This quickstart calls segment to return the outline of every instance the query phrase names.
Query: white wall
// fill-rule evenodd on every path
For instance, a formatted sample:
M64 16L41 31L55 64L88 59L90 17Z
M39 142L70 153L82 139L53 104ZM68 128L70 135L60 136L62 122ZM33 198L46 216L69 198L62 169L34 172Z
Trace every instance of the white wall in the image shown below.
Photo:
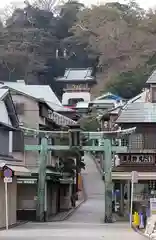
M9 221L9 225L12 225L16 223L16 205L17 191L17 187L16 178L13 178L13 182L8 184L8 209ZM0 228L5 227L5 190L4 183L2 178L0 178Z

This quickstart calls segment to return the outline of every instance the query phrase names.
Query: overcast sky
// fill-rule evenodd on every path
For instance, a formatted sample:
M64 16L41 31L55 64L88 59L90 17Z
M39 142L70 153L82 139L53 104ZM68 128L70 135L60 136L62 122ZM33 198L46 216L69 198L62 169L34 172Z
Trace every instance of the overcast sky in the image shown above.
M153 6L156 6L156 1L154 0L137 0L138 3L143 7L147 9ZM17 3L21 4L20 3L22 4L25 1L23 0L0 0L0 8L3 8L4 7L11 2L13 3L14 1L17 5ZM81 1L87 4L92 3L92 4L98 2L96 3L101 2L107 2L118 1L116 0L83 0ZM126 2L126 0L118 0L121 2ZM30 1L31 3L31 0Z

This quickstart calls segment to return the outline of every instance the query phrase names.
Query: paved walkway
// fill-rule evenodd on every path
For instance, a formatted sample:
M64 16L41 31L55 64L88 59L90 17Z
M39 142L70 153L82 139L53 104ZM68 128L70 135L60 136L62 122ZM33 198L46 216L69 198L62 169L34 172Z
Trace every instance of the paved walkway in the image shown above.
M119 240L123 239L130 240L141 240L145 239L145 238L132 230L127 223L121 223L105 224L103 223L104 215L104 184L100 177L100 175L96 169L94 161L88 156L86 156L86 169L83 174L85 188L88 196L88 200L67 220L63 222L36 223L28 223L24 225L17 228L6 231L0 231L0 240L98 240L102 239L107 240Z
M81 221L89 223L89 222L102 223L103 223L104 215L104 182L103 182L94 162L91 158L90 156L86 155L85 160L86 166L86 170L82 173L84 186L88 200L81 206L69 220L73 222Z

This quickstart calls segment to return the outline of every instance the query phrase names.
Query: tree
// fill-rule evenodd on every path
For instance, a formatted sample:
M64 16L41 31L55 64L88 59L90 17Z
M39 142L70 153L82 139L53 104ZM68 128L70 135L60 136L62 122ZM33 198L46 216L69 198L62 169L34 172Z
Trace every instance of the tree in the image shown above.
M145 84L146 78L141 71L139 72L127 71L129 72L122 72L122 73L118 75L108 83L106 87L106 91L109 91L113 93L117 94L122 97L126 99L129 99L135 96L140 93Z
M85 164L82 159L81 156L81 152L79 148L80 147L72 147L67 151L58 151L55 153L60 159L61 167L61 171L64 172L71 173L69 174L74 175L75 173L75 171L80 173L81 169L85 169ZM69 138L68 134L66 135L62 134L62 136L56 137L55 140L55 144L60 145L68 146L69 144Z
M80 118L79 121L79 122L81 129L84 129L86 131L98 131L99 128L100 130L100 123L98 117L98 113L96 109L96 108L93 107L93 109L92 107L89 114L85 116Z
M145 86L145 84L148 78L156 67L156 53L154 53L145 63L143 67L140 67L136 68L132 71L123 72L113 77L111 80L106 86L105 90L117 94L122 97L126 99L129 99L135 96L140 93Z
M127 80L128 79L122 76L126 73L130 76L129 72L143 71L140 75L144 75L144 71L143 69L146 64L146 61L152 56L155 51L156 45L156 38L154 26L155 17L156 15L154 11L150 12L147 14L139 6L135 1L131 1L129 4L109 3L99 6L94 6L90 9L85 9L78 14L78 20L72 28L71 30L74 36L70 37L75 40L76 39L78 46L83 45L88 55L93 57L100 56L99 65L98 86L95 86L95 94L98 95L102 89L104 90L107 82L111 81L112 78L118 81L118 77ZM90 31L84 31L76 26L80 25L84 28ZM139 84L137 87L138 90L132 92L137 92L143 84ZM135 77L139 76L139 74L134 73ZM129 82L127 85L129 89ZM124 84L126 88L126 83L124 83Z
M112 82L119 86L125 86L130 96L139 91L144 81L140 82L141 77L145 75L145 70L150 74L150 69L146 66L155 53L156 45L156 30L155 26L156 18L156 12L152 10L145 12L135 1L131 1L127 4L121 4L118 2L109 3L99 6L94 6L91 8L84 7L84 5L74 0L62 2L58 0L37 0L32 4L26 3L24 9L16 7L8 18L5 25L0 25L0 67L1 79L13 81L17 79L25 78L28 83L50 84L59 95L61 96L63 86L57 85L54 78L64 74L65 68L76 67L94 67L98 84L92 90L96 95L105 90L106 83L110 81L109 88L116 90L111 85ZM153 66L155 66L155 58L153 58ZM57 49L60 56L56 57ZM65 50L66 55L62 54Z
M53 16L52 12L48 12L44 10L41 10L30 5L29 5L22 9L16 9L6 23L6 27L3 28L1 32L1 58L10 69L15 69L15 71L19 73L20 77L23 77L30 80L30 76L34 77L32 80L35 84L35 77L41 70L41 72L45 71L47 59L50 56L55 56L56 46L57 48L58 40L55 34L55 27L53 23L55 23L55 19Z
M53 12L55 7L60 1L58 0L36 0L33 4L34 6L39 8L40 9L45 10L51 12Z

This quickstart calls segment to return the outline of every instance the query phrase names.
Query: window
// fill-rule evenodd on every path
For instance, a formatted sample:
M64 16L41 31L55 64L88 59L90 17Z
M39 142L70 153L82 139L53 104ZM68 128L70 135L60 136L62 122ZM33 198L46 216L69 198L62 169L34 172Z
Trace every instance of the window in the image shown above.
M135 133L129 136L129 148L132 149L143 149L143 135L139 133Z
M156 149L156 144L155 139L156 135L153 131L153 133L149 132L146 132L144 135L144 149Z
M24 150L24 133L22 131L16 130L18 131L13 131L13 152L23 152Z
M129 141L128 136L126 136L122 138L121 141L121 146L128 146L129 145Z
M24 103L14 103L16 111L18 115L23 115L24 113Z
M78 103L79 102L84 102L84 99L80 98L71 98L73 99L69 99L68 102L69 105L74 105Z

